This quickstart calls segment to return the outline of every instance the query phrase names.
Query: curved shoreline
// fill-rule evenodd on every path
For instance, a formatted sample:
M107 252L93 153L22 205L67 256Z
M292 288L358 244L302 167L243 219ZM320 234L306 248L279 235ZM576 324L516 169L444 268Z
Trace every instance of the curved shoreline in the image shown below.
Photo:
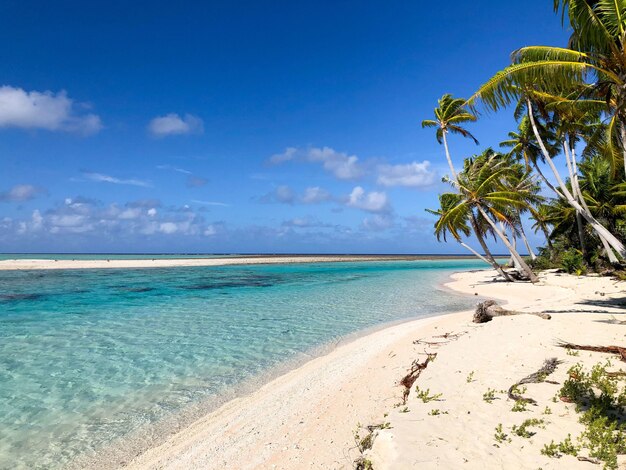
M394 329L402 329L405 325L420 324L426 321L430 322L440 317L457 314L463 310L452 313L436 312L378 323L352 332L310 349L299 353L294 357L280 363L240 383L234 388L230 388L207 400L193 404L160 422L151 424L147 427L118 438L96 451L94 455L79 455L70 465L70 469L87 468L112 469L128 465L129 459L133 466L136 460L165 444L179 434L184 432L199 421L210 420L213 415L221 416L223 408L227 409L240 400L245 400L263 387L271 387L274 382L279 381L290 374L299 374L299 370L311 362L334 354L337 350L360 340L365 340L387 330ZM436 290L440 290L450 295L467 298L469 295L447 288L445 284L450 281L450 273L440 275L441 279L432 287ZM146 429L150 437L146 440Z
M287 403L288 415L282 418L279 427L290 427L289 423L305 415L312 421L319 418L319 409L304 410L302 403L293 402L293 395L310 392L314 403L322 389L333 394L333 389L346 391L351 398L340 410L332 405L337 411L331 414L336 417L353 407L352 399L373 401L363 416L360 409L354 408L355 414L338 426L334 418L324 434L338 435L337 442L344 436L351 436L356 423L371 420L401 395L401 389L393 384L403 375L403 370L420 347L393 352L393 359L387 349L412 342L416 331L436 331L440 328L451 328L457 325L462 317L467 317L467 310L453 313L437 314L401 320L374 326L350 334L337 341L316 348L308 358L301 357L277 367L255 380L261 387L253 390L250 383L244 385L242 391L183 427L163 438L125 465L130 468L206 468L207 462L197 463L188 455L203 442L211 443L211 459L221 459L223 468L262 468L269 464L275 445L263 450L256 447L265 440L260 436L253 441L246 441L250 433L264 423L270 423L274 428ZM322 458L320 448L315 449L315 468L350 468L358 453L355 447L342 445L343 458L337 459L334 447ZM349 383L338 387L329 386L323 379L310 388L305 385L306 377L316 374L325 375L332 370L325 380L342 381L350 377ZM451 278L447 275L437 284L437 288L461 296L471 295L446 287ZM301 455L290 457L290 467L284 467L284 462L276 464L280 468L300 468L306 459ZM370 388L372 377L378 382L385 382L392 385L384 388ZM366 397L356 392L361 387L371 393ZM369 373L359 375L356 369L365 366ZM297 443L296 448L288 449L298 454L304 449ZM219 430L228 430L228 436L237 436L231 440ZM372 367L381 369L372 376ZM232 429L232 421L237 423L237 430ZM278 449L280 454L286 450L284 446ZM337 367L343 371L338 377Z
M128 462L126 466L133 469L268 468L292 469L311 468L353 468L353 462L359 455L352 435L358 423L365 425L391 421L391 429L382 431L367 456L375 463L374 468L453 468L464 463L463 456L473 457L464 467L474 469L497 468L516 462L519 468L551 468L536 448L525 442L502 449L503 456L493 456L493 420L507 419L495 405L487 405L486 413L467 414L468 407L480 406L482 393L488 388L507 388L512 378L525 375L541 361L546 349L571 361L565 353L552 345L554 331L564 331L574 339L591 331L609 338L619 332L604 322L612 313L584 306L585 316L554 313L550 323L533 316L507 317L482 325L471 324L471 312L466 311L414 320L381 329L341 344L323 356L316 357L272 380L253 392L230 401ZM462 294L503 299L514 309L530 311L540 308L553 308L567 313L575 305L596 297L606 300L622 293L624 285L605 278L579 278L548 273L543 275L540 285L493 283L490 271L456 273L444 286ZM459 399L451 397L440 404L451 414L435 422L433 417L413 418L413 409L405 412L393 406L399 402L402 390L396 385L414 360L423 356L426 346L414 342L421 338L435 338L447 333L464 333L463 338L436 349L443 354L424 374L427 385L448 397L445 387L460 379L467 388L465 377L470 371L478 378L477 402L468 403L463 392ZM508 366L494 370L490 362L495 358L506 359ZM577 432L575 417L570 417L567 426L556 429ZM539 342L529 359L529 338ZM415 422L428 420L435 428L416 426ZM573 462L572 468L594 468L588 464ZM475 447L477 434L488 442ZM496 351L496 356L482 354L485 348ZM455 351L454 359L446 358L447 351ZM580 323L583 318L590 323L581 330ZM459 419L471 421L459 427ZM432 435L447 436L441 442ZM511 408L501 399L499 405ZM419 405L410 401L411 409ZM420 455L420 462L411 460Z

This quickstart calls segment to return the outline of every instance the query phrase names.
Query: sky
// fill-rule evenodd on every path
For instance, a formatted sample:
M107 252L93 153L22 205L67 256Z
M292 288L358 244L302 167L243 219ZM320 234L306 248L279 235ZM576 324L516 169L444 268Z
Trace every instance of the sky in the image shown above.
M446 160L432 129L421 129L421 120L431 118L437 99L447 92L466 98L509 61L510 52L524 45L566 45L567 34L547 0L530 0L520 3L482 0L432 3L409 1L321 1L45 2L2 0L0 12L0 252L383 253L463 253L456 243L438 243L432 233L433 219L424 209L437 207L437 193L448 189L441 179L447 172ZM480 146L456 136L450 139L451 156L458 166L464 157L500 143L516 125L509 111L484 115L468 128L480 140Z

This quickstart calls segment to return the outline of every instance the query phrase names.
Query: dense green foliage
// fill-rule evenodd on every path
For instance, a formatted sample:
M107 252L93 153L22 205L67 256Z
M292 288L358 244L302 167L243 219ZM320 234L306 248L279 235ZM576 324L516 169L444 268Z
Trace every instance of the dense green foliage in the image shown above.
M570 273L582 274L588 271L613 271L623 269L626 253L626 0L555 0L554 6L572 32L568 47L533 46L520 48L512 54L512 63L490 79L471 97L465 101L447 94L441 98L433 120L424 121L422 126L436 128L438 141L444 144L451 177L445 179L451 186L451 191L440 195L440 208L428 212L438 216L434 229L438 239L446 240L447 234L478 256L478 252L467 244L467 238L473 233L485 254L484 259L509 281L517 277L535 280L534 274L524 259L519 255L518 242L524 244L531 258L530 264L534 269L561 268ZM455 134L476 139L461 125L475 121L479 106L495 111L512 106L519 127L509 132L501 146L505 154L490 149L466 159L460 172L453 167L446 134ZM501 270L483 241L490 238L498 239L508 250L518 275ZM528 243L525 224L547 239L537 258Z

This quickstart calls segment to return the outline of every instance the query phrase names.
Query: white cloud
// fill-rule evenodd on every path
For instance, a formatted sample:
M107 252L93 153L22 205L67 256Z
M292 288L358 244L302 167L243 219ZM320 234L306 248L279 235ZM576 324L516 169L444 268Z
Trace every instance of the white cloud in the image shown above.
M361 226L364 230L368 231L372 231L376 232L385 230L393 226L393 217L389 214L376 214L371 217L368 217L364 219Z
M12 188L8 191L0 193L0 202L22 202L30 200L37 196L37 194L42 191L34 186L24 184L26 185L17 185Z
M356 208L370 212L384 212L389 211L389 202L386 193L374 191L367 193L361 186L356 186L348 197L347 205Z
M360 178L365 172L357 156L337 151L329 147L323 147L321 148L313 147L303 150L292 147L288 147L283 153L271 156L269 160L271 164L278 164L292 160L299 160L314 163L321 163L324 169L339 179L346 180L351 180Z
M292 204L296 201L296 196L294 192L290 187L285 185L282 185L277 187L272 191L268 193L261 197L260 201L266 203L274 203L274 202L286 204Z
M26 129L43 129L53 131L63 131L76 132L84 134L92 134L98 132L102 127L100 117L94 114L80 114L77 109L81 105L76 105L72 99L68 98L65 91L61 91L56 94L50 91L41 92L35 91L28 92L22 89L5 85L0 87L0 127L16 127Z
M157 210L155 208L151 208L147 211L147 215L150 217L153 217L157 215Z
M401 186L417 188L422 188L430 186L434 183L435 177L435 172L429 169L430 165L430 161L424 161L420 163L414 162L408 164L390 165L382 165L378 166L378 176L377 180L378 184L385 186Z
M301 202L308 204L313 204L328 201L332 199L332 195L327 191L317 186L315 187L309 187L305 189L304 193L301 198Z
M166 234L170 234L174 233L178 231L178 226L176 223L170 222L163 222L165 223L161 223L159 227L159 231Z
M229 207L230 205L231 204L221 202L213 201L208 201L193 199L191 202L202 205L210 206Z
M203 134L203 121L198 117L190 114L186 114L182 117L175 113L171 113L166 115L153 118L148 125L148 129L153 135L161 137L171 135L196 134Z
M283 153L279 154L272 155L270 158L270 163L277 164L294 159L297 155L298 149L294 147L288 147Z
M101 182L114 183L112 184L130 185L144 187L151 187L151 184L145 181L137 179L122 179L108 175L100 173L84 172L84 176L92 181Z

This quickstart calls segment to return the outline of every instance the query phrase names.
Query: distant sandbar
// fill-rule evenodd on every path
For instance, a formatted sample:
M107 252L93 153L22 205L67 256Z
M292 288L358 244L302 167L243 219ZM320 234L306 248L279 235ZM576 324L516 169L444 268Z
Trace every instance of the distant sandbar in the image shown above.
M465 259L459 256L397 255L247 255L218 258L180 258L130 259L96 259L92 260L78 259L12 259L0 261L0 270L36 270L59 269L92 269L115 268L155 268L234 265L269 264L315 263L336 262L383 261L406 261L452 259Z

